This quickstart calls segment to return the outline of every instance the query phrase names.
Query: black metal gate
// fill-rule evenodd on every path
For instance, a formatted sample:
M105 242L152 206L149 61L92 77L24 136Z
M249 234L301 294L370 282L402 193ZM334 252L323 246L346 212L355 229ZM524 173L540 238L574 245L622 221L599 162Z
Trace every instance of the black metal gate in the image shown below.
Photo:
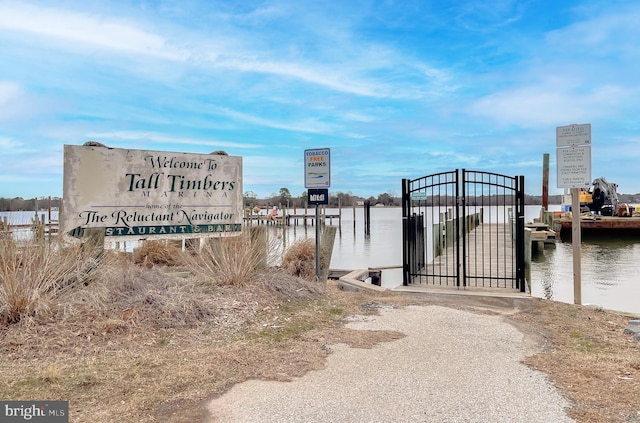
M508 288L526 292L524 261L524 176L512 177L488 172L470 171L464 169L428 175L414 180L402 179L403 235L403 285L426 284L437 286L451 286L459 288Z

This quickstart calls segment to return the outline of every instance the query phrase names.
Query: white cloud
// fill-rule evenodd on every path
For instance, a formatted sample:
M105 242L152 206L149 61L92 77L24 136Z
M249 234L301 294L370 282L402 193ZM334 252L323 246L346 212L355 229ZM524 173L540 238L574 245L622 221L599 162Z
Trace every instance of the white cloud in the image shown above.
M531 128L543 125L554 125L564 122L568 124L591 120L615 114L617 109L624 107L632 100L635 93L621 86L609 85L597 86L592 88L580 87L560 87L554 84L546 84L542 82L536 85L523 86L496 92L481 98L471 104L468 109L471 114L482 117L486 117L499 124Z
M550 32L538 42L523 44L520 61L505 68L498 68L484 77L493 82L495 90L471 102L467 109L470 114L489 119L493 122L506 126L512 125L527 128L579 122L622 116L637 108L640 95L635 74L629 70L637 68L640 55L640 31L637 23L640 19L640 5L632 4L623 11L604 6L602 10L590 9L572 10L573 18L584 16L582 20Z
M334 132L339 129L334 125L323 122L312 118L300 120L296 122L279 122L272 119L267 119L225 108L217 108L218 111L228 117L241 121L261 126L290 131L321 134Z
M640 19L640 4L632 3L622 11L610 12L607 5L602 12L590 18L549 33L546 41L549 47L553 49L582 54L586 52L595 57L608 56L612 54L619 54L625 57L640 57L640 31L638 31L638 23Z
M170 24L158 22L153 28L145 28L143 24L130 18L122 18L22 3L0 3L0 30L21 32L39 37L38 43L58 40L56 47L76 52L84 46L136 57L137 61L150 58L182 63L202 69L218 69L270 75L293 79L339 92L374 98L417 98L426 93L439 92L448 80L446 73L407 57L403 57L381 45L375 45L361 41L345 40L337 52L331 39L320 40L318 59L309 61L288 50L295 42L283 45L275 41L269 44L269 37L262 39L260 32L249 32L227 25L205 31L191 28L170 26L171 31L166 30ZM432 88L426 90L419 86L426 81ZM300 34L302 41L311 34ZM391 80L386 82L385 75Z
M78 44L120 51L125 53L149 55L174 60L185 60L185 55L174 48L168 47L166 39L156 34L145 31L126 21L58 9L39 7L27 4L9 2L0 4L0 29L24 32L38 35L42 37L52 37Z
M208 146L217 148L235 148L248 149L263 148L263 146L256 144L242 143L195 138L172 136L168 136L157 133L140 131L114 131L112 132L98 132L86 134L88 138L109 145L107 140L116 141L122 140L133 141L139 141L147 143L155 143L185 145L193 145Z
M357 80L324 68L318 69L317 66L307 66L294 63L268 61L258 61L240 60L235 59L222 60L215 63L216 66L223 67L250 72L264 73L290 77L311 83L327 87L336 91L350 93L363 96L369 96L376 97L385 96L376 85Z

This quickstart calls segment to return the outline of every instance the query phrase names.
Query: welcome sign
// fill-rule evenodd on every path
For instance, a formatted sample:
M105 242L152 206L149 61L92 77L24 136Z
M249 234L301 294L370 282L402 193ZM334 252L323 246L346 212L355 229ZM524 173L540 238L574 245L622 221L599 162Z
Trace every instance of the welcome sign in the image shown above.
M64 145L64 170L63 207L61 221L63 231L74 236L81 236L86 228L104 228L106 236L134 236L140 238L175 238L234 234L242 231L242 157L214 154L197 154L173 152L121 149L98 146L84 146Z

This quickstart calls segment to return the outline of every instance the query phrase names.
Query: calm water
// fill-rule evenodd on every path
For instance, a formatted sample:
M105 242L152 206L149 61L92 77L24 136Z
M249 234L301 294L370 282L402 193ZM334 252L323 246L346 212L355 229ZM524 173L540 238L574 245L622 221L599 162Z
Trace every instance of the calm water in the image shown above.
M624 240L612 240L582 241L582 303L596 305L609 309L636 313L640 313L640 239L634 241ZM402 262L401 208L371 207L371 234L367 238L364 234L364 209L356 209L355 228L352 209L342 209L341 229L336 236L330 267L334 269L365 269L369 267L400 266ZM573 256L571 243L558 242L555 248L547 248L539 259L532 264L532 296L573 303ZM383 286L391 288L402 284L401 269L383 270ZM287 229L286 242L290 243L294 238L315 236L315 228L298 226ZM539 216L540 206L526 206L524 219L528 222ZM338 213L337 209L327 209L327 214ZM551 210L560 210L560 206L550 206ZM333 220L334 227L338 225L337 220Z
M582 304L592 304L610 309L640 314L640 239L634 240L582 240ZM364 212L361 207L355 211L355 226L353 208L343 208L341 223L337 232L330 267L334 269L365 269L369 267L400 266L402 262L401 208L371 207L371 235L364 236ZM555 248L545 248L544 255L532 264L532 296L540 297L573 304L573 256L571 243L558 242ZM281 240L283 246L289 245L298 239L315 237L315 226L305 227L300 220L299 225L286 228L270 227L271 234ZM398 268L383 271L383 286L392 288L402 284L402 271ZM14 223L29 223L34 212L12 213L11 218ZM540 206L527 206L525 218L528 222L539 215ZM327 214L338 214L338 209L327 209ZM0 220L8 214L0 211ZM338 227L338 220L334 218L332 224ZM136 243L128 242L129 247Z

